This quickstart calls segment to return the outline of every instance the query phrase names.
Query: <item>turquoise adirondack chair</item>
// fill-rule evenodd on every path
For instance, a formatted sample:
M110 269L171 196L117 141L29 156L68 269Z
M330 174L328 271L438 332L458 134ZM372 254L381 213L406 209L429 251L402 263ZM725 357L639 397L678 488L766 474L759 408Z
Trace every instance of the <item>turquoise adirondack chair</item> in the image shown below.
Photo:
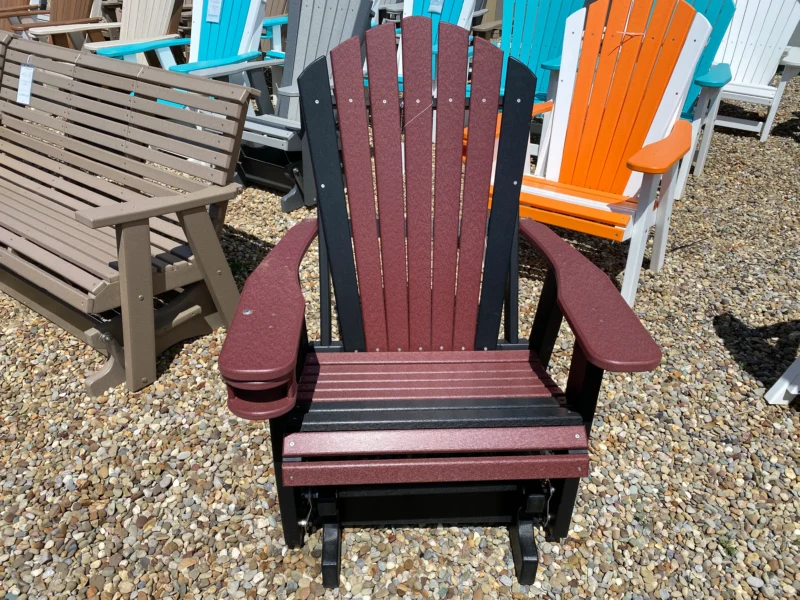
M695 73L695 77L688 93L681 117L692 122L693 133L691 150L682 161L675 189L675 199L679 199L683 194L692 164L696 160L698 165L704 163L709 149L714 115L721 99L722 89L732 78L730 66L725 63L713 64L715 56L730 25L735 11L735 0L687 0L695 9L706 17L712 27L712 32L705 49L698 63ZM698 149L701 133L703 138Z
M193 7L191 39L184 38L165 40L144 40L138 43L98 50L99 55L121 58L154 50L162 68L184 73L192 73L262 59L262 53L259 49L264 21L265 0L195 0ZM177 64L171 48L189 45L189 61L184 64Z

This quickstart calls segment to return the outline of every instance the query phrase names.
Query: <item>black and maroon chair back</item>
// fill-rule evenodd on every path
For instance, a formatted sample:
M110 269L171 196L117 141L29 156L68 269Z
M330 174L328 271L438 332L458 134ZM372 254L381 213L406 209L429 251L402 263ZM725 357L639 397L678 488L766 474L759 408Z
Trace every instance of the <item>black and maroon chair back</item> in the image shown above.
M526 66L509 58L504 98L499 97L504 52L476 37L470 64L468 31L440 23L436 71L433 79L430 19L414 17L403 19L403 91L398 91L395 30L393 23L374 28L365 35L370 88L364 93L362 47L355 37L330 52L331 73L324 57L311 64L298 79L304 128L318 197L318 218L295 225L248 280L219 362L229 389L229 408L244 419L269 420L284 539L289 546L301 546L307 527L323 527L322 576L326 587L338 585L341 525L507 524L519 582L533 583L538 563L534 525L556 539L567 535L580 478L589 474L588 437L604 370L648 370L660 362L660 352L608 278L545 226L517 218L536 80ZM517 329L517 232L543 253L550 266L529 340L519 344ZM297 268L318 230L320 238L320 340L308 341ZM564 316L578 338L565 394L546 373L550 355ZM331 280L340 338L332 340ZM498 110L503 112L502 128L495 157L495 129ZM465 158L462 162L462 136L466 117L469 127Z

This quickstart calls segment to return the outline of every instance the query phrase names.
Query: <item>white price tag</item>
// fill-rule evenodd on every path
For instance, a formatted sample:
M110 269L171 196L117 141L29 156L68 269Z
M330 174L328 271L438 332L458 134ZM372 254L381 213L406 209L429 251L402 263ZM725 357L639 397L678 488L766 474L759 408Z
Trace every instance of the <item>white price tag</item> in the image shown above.
M31 98L31 91L35 67L30 64L22 64L20 67L20 74L18 82L18 89L16 101L21 104L29 105Z
M219 23L221 14L222 0L207 0L208 4L207 7L206 18L207 22L214 23Z
M433 13L441 14L443 8L444 0L430 0L428 12Z

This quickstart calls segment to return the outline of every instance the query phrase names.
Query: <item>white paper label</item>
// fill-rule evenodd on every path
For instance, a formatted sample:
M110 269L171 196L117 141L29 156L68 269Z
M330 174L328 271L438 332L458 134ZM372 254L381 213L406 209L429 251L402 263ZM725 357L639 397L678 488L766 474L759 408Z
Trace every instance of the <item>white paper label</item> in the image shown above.
M24 64L20 66L20 74L18 83L17 102L26 105L30 104L32 83L35 69L33 65Z
M430 0L428 13L434 13L441 14L442 12L444 0Z
M219 23L221 14L222 0L207 0L208 4L207 8L206 17L207 22L214 23Z

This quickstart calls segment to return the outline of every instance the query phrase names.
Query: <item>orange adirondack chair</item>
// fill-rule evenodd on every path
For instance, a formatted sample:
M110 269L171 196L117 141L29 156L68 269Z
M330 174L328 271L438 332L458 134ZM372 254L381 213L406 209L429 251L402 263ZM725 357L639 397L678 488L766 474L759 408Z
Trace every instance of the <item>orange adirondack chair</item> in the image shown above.
M523 177L520 214L538 221L618 241L631 240L622 287L622 296L633 305L649 229L656 224L655 242L650 268L658 271L663 264L673 196L679 162L691 147L691 124L678 120L697 65L712 29L707 19L684 0L600 0L568 17L559 70L550 77L557 84L549 102L534 106L535 115L551 111L551 124L543 135L535 174ZM660 183L660 203L655 202Z

